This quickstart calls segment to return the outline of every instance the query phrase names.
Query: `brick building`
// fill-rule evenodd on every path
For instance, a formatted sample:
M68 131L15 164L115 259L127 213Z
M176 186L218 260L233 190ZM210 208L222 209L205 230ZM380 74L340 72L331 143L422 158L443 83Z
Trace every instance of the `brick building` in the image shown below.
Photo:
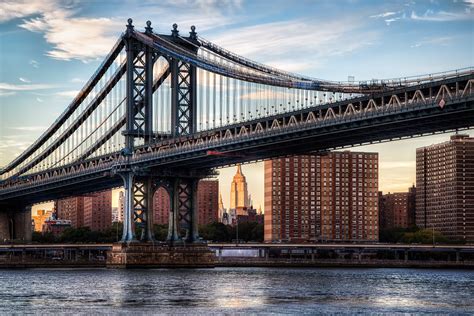
M198 193L197 191L198 199L197 203L198 213L198 224L206 224L218 221L218 180L201 180L198 184ZM154 224L168 224L170 207L170 201L169 196L165 189L161 188L157 190L154 196L154 202L153 206L154 208L153 216Z
M57 206L57 216L59 220L67 220L71 221L71 227L76 228L84 226L84 197L80 196L81 197L74 197L58 200L56 204Z
M406 228L414 226L415 218L415 206L414 202L415 198L415 187L411 187L408 192L402 192L383 194L380 191L379 198L379 220L381 229L402 228Z
M315 155L304 155L270 160L265 162L265 241L269 242L281 240L288 241L304 241L308 240L317 241L342 241L346 240L369 241L378 241L378 154L346 151Z
M108 190L88 195L84 197L84 226L89 227L93 231L103 231L111 227L112 223L112 190Z
M474 241L474 138L464 135L454 135L449 141L416 149L416 185L417 189L416 200L416 225L421 228L433 228L447 237L455 240Z

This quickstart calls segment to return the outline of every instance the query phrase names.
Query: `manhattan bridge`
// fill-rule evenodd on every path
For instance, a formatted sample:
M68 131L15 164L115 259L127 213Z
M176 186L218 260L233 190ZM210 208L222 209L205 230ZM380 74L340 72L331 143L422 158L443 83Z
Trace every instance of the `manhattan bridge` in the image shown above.
M171 203L168 236L168 243L183 241L189 244L199 241L197 221L197 184L200 179L215 176L215 168L293 154L313 153L351 146L438 133L472 127L474 122L474 68L415 77L359 82L333 82L309 77L270 67L235 54L197 35L194 25L188 35L182 35L175 23L170 34L155 33L148 20L144 32L136 30L129 19L126 29L97 70L70 104L49 128L28 148L0 171L0 232L10 232L6 239L27 239L32 204L123 186L125 191L125 211L122 241L126 243L138 239L153 240L151 214L153 193L162 186L169 194ZM135 225L143 228L142 236L135 236Z

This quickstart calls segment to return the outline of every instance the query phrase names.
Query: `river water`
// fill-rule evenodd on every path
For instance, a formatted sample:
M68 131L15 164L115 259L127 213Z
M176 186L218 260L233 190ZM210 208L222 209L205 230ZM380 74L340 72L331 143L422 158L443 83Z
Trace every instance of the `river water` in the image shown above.
M407 313L474 314L474 271L407 269L349 269L327 268L315 269L253 268L217 268L213 269L179 270L57 270L40 269L22 270L0 270L0 314L23 313L43 314L50 313L96 314L100 313L125 314L243 314L256 313L260 314L383 313Z

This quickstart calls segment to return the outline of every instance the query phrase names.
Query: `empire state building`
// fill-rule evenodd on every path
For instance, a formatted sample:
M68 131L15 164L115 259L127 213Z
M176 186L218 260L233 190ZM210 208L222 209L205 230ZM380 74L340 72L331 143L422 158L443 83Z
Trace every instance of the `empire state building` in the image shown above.
M237 167L237 171L233 178L231 185L230 209L241 210L249 206L248 203L248 197L247 184L246 179L242 172L240 163Z

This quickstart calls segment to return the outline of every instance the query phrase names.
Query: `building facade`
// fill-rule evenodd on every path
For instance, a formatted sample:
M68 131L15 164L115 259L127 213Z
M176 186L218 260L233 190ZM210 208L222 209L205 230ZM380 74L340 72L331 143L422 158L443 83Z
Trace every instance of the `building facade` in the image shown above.
M233 178L231 185L230 202L230 209L238 210L243 209L251 205L248 205L249 199L246 178L242 171L240 163L237 167L237 171ZM245 215L244 213L240 215Z
M37 211L36 215L32 216L32 217L34 224L34 231L38 232L42 232L44 222L50 218L52 216L53 212L52 210L37 210Z
M201 225L209 224L214 222L218 222L219 218L219 204L218 200L219 192L219 184L218 180L204 180L199 182L197 196L198 194L198 215L199 221L197 222Z
M333 152L321 155L302 155L270 160L265 162L265 241L345 241L355 240L360 241L374 241L378 239L378 153L345 152Z
M57 214L58 220L69 220L71 227L76 228L84 226L84 197L80 196L81 197L74 197L58 200L56 204L58 209L56 210Z
M414 201L416 196L415 193L415 188L414 186L407 192L402 192L383 194L379 193L379 215L380 229L404 228L413 227L415 220L415 205Z
M218 213L219 209L218 200L218 180L201 180L198 184L197 196L198 220L198 224L208 224L218 220ZM153 223L155 224L168 225L170 206L170 199L166 190L160 187L155 193L153 200Z
M106 191L98 192L84 197L84 226L89 227L93 231L104 231L110 228L112 224L112 193L111 189Z
M119 191L118 200L117 222L123 222L124 217L125 199L125 195L124 191Z
M416 149L416 185L417 189L416 200L416 225L421 228L431 228L454 240L460 240L470 242L474 241L474 138L464 135L454 135L449 141Z

